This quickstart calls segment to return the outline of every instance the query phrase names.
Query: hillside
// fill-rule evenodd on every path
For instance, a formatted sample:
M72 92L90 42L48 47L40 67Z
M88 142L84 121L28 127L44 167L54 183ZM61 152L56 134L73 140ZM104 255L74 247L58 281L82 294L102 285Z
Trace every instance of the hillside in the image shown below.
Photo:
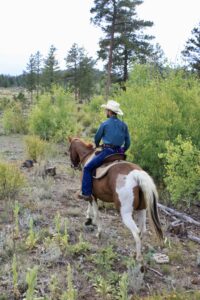
M120 292L126 289L126 284L118 284L124 282L120 278L125 271L130 281L128 292L130 299L200 299L199 289L200 285L199 245L189 240L183 235L178 236L169 232L168 227L174 219L161 213L161 220L167 241L164 248L159 247L149 228L143 245L144 263L144 274L134 260L134 245L132 236L122 223L116 211L110 206L105 206L99 202L103 224L103 236L99 241L95 235L96 226L87 227L84 225L87 203L76 198L76 193L80 187L79 172L75 173L70 167L69 158L64 155L66 145L57 145L56 156L48 162L50 166L56 166L57 174L54 178L49 176L45 177L40 176L41 167L35 165L32 169L22 169L29 183L17 199L19 206L19 237L15 236L16 224L16 219L13 215L13 198L8 201L1 201L0 227L1 231L0 240L0 251L1 255L0 262L0 299L24 299L27 291L26 276L28 269L37 266L37 280L34 287L34 299L76 299L60 297L67 289L67 268L70 263L73 276L73 286L77 291L77 299L97 300L110 299L129 299L120 297ZM1 157L5 160L16 163L19 167L25 158L23 136L17 135L5 136L1 135L0 140ZM169 257L169 263L163 264L157 264L153 259L153 253L163 253ZM30 221L31 217L33 221L33 230L35 234L35 240L32 247L28 246L27 239L30 234ZM195 235L199 236L199 229L192 225L186 224L186 229ZM197 221L199 208L194 206L188 213L193 213ZM13 258L15 254L16 263L13 268ZM152 294L154 298L144 298ZM65 236L68 236L68 242L66 242Z

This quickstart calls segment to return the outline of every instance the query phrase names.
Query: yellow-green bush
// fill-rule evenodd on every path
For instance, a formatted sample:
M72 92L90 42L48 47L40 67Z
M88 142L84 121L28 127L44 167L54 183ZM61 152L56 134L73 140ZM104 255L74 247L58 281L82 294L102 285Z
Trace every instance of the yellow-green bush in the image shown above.
M9 163L1 161L0 162L0 199L3 199L14 198L19 191L24 187L26 183L24 175L22 174L16 165Z
M93 98L92 101L84 105L84 116L82 119L82 123L84 128L89 126L90 128L91 137L93 137L97 130L101 122L105 119L105 115L104 111L101 107L102 104L106 102L103 97L104 96L97 96Z
M67 135L72 135L76 134L80 130L80 126L77 122L77 116L78 114L76 104L71 94L60 87L59 88L55 87L53 90L53 95L46 93L40 96L38 102L31 112L29 120L29 128L31 133L37 135L46 140L51 139L57 141L61 141L65 139Z
M50 144L39 137L37 136L26 136L24 140L25 141L26 151L27 157L36 161L40 160L45 158L47 154L50 150Z
M138 65L134 67L133 71L131 72L126 91L115 95L115 100L119 102L124 112L124 121L128 124L131 136L131 146L129 152L129 159L140 165L158 180L162 181L164 170L163 162L159 159L158 154L165 152L165 143L168 139L172 143L181 132L183 138L190 137L193 143L199 148L200 146L200 133L198 124L200 123L200 100L199 102L200 88L199 82L196 78L181 71L169 70L165 73L162 76L149 66Z
M175 203L179 202L180 200L184 200L187 202L188 206L192 200L196 199L200 200L200 151L192 144L191 139L183 140L181 136L178 136L174 143L170 142L166 142L166 153L160 154L159 157L164 158L165 162L165 175L164 180L170 193L172 201Z
M8 97L4 97L6 96L0 98L0 111L2 111L11 106L11 103L14 101L12 100Z
M123 120L127 123L131 134L131 147L128 153L129 159L138 163L160 180L164 170L161 162L158 157L158 153L163 152L165 148L165 141L169 140L173 141L180 133L185 137L190 136L193 142L200 147L199 128L193 124L200 124L200 100L199 102L200 88L199 81L194 77L185 73L182 71L168 70L162 75L158 73L154 69L147 65L135 65L132 71L126 87L126 91L116 91L111 97L120 103L124 114ZM85 106L85 111L87 115L91 116L93 127L97 128L101 122L106 118L104 112L100 107L105 101L101 95L93 99L90 103Z
M20 104L19 103L15 103L10 107L8 108L4 111L2 123L3 124L3 128L6 134L15 133L26 133L27 131L27 122L25 117L23 114L22 108Z

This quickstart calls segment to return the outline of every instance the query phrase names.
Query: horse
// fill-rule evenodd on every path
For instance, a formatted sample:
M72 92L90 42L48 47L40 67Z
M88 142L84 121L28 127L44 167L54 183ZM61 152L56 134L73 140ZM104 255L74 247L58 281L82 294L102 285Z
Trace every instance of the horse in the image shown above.
M136 242L136 261L142 261L141 246L141 240L146 230L146 209L148 212L150 223L160 241L163 241L163 234L157 208L158 194L155 184L153 180L148 173L143 170L140 166L130 162L122 162L121 160L120 164L116 164L111 167L106 175L100 179L93 179L93 200L88 203L87 216L87 220L92 218L92 211L94 216L93 223L97 225L98 236L101 235L102 228L97 205L97 198L104 202L114 203L117 210L120 214L123 222L131 232ZM77 169L86 164L89 158L94 155L96 150L92 143L87 143L78 138L73 138L69 137L68 139L70 144L69 151L72 168ZM138 227L133 218L133 210L138 212Z

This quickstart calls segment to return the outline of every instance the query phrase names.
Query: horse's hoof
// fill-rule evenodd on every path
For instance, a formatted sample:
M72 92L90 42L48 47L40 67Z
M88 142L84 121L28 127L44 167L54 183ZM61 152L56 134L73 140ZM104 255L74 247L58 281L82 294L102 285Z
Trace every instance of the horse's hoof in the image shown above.
M87 218L86 222L85 223L86 226L93 225L92 220L91 218Z
M101 240L102 234L101 232L97 232L96 236L99 240L100 238Z

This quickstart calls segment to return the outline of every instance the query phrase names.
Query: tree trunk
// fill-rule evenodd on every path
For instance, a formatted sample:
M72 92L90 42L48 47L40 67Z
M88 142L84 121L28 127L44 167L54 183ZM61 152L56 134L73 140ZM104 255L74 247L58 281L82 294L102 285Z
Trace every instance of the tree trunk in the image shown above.
M110 89L111 81L112 63L113 59L113 55L114 37L115 31L116 15L117 11L116 6L116 2L117 1L113 0L113 16L111 30L110 38L109 55L108 60L107 77L106 87L105 94L106 101L107 99L108 98Z
M190 233L188 236L189 239L200 244L200 238L192 235Z
M78 99L78 90L77 75L77 63L75 60L74 71L75 69L74 76L74 86L75 100L77 103Z
M128 53L127 48L125 45L124 54L124 67L123 74L124 72L123 76L123 80L125 83L128 79Z
M37 77L36 90L36 94L37 100L39 98L39 94L40 82L40 75L38 69L37 71Z

